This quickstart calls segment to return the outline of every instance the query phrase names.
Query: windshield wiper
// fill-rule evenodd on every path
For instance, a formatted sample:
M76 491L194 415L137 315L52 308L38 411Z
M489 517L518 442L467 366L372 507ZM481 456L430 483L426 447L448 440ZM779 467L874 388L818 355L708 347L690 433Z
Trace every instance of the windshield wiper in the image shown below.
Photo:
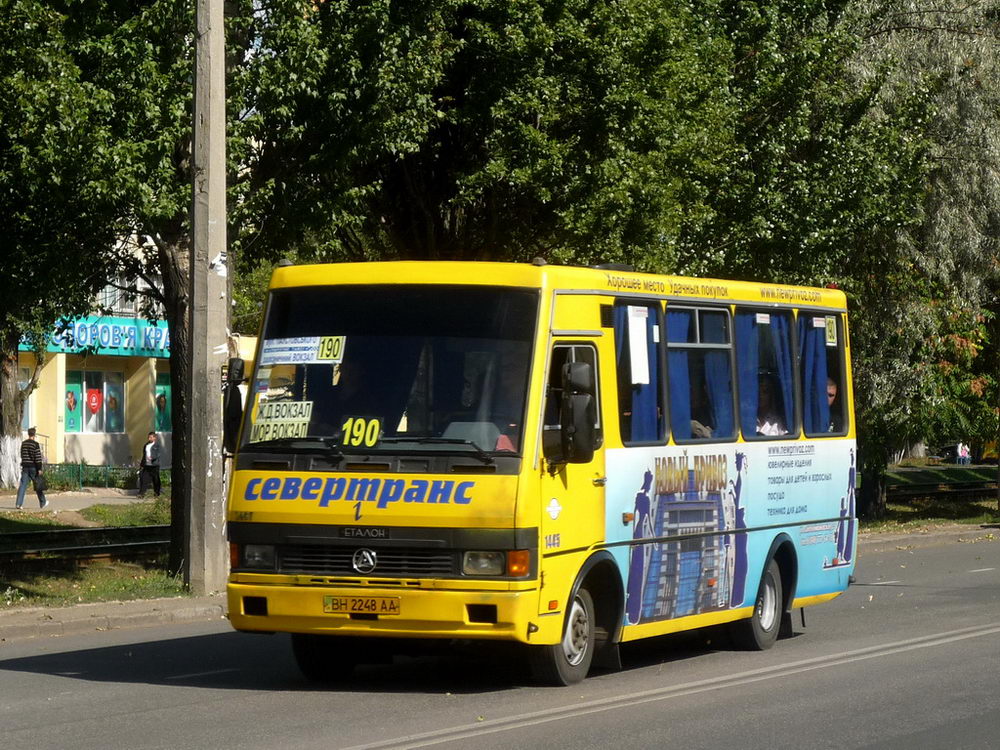
M245 444L241 450L246 451L260 450L264 451L279 450L296 453L304 453L317 452L337 458L342 458L343 454L336 440L329 437L300 437L298 438L281 438L249 443ZM304 443L304 445L295 445L298 443Z
M458 438L407 436L397 436L393 437L382 437L380 443L394 443L411 442L429 444L460 445L470 446L473 450L473 454L487 465L491 465L495 463L493 456L482 448L472 440Z

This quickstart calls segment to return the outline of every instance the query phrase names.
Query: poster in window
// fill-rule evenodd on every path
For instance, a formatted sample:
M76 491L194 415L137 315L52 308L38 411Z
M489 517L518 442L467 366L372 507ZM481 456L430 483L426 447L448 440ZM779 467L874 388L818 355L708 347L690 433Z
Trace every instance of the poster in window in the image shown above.
M82 424L82 374L78 371L66 371L66 386L64 416L65 432L81 432Z
M159 432L172 432L171 400L171 386L169 374L157 374L154 399L154 431Z
M103 372L84 372L84 432L95 433L104 431L104 419Z
M105 407L106 431L115 433L124 431L124 405L122 381L122 375L117 373L107 373L105 387Z

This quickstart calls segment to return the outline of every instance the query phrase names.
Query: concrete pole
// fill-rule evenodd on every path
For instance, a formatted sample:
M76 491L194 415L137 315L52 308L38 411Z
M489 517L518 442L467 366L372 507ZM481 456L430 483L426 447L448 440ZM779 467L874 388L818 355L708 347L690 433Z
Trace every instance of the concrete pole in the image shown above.
M225 61L223 0L196 0L197 25L195 71L192 239L190 258L190 309L191 370L187 385L191 432L188 439L189 494L190 502L185 548L184 577L192 592L200 595L224 590L228 573L228 557L225 536L225 510L222 430L221 370L227 355L227 284L225 116Z

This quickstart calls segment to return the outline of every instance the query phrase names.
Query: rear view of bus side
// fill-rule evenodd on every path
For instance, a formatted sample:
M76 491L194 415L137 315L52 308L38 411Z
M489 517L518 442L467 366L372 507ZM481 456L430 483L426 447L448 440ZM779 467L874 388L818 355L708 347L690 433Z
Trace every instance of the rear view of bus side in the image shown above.
M829 601L847 588L854 567L856 460L846 302L840 291L553 266L412 262L289 267L276 270L254 370L229 499L232 570L229 587L230 618L239 630L291 632L298 664L311 679L335 679L415 638L520 641L538 679L555 684L574 684L596 664L614 666L619 642L728 622L737 645L764 650L791 627L791 609Z

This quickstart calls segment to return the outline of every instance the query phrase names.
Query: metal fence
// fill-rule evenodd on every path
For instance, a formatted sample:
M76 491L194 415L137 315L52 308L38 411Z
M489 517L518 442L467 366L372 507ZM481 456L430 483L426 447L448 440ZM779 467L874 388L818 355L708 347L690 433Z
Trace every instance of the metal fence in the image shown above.
M49 488L53 490L78 490L84 487L97 487L127 489L138 489L139 468L126 466L96 466L84 464L64 463L62 464L45 464L44 469ZM161 484L170 485L170 470L160 470Z

